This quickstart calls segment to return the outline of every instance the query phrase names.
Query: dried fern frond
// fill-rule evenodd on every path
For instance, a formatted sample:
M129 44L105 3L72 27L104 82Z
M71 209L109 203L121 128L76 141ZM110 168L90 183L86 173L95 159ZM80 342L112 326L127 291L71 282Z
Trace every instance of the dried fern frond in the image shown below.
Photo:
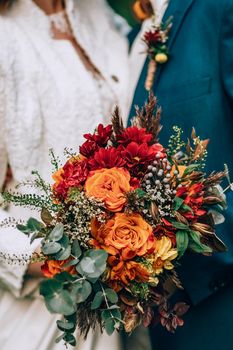
M147 132L152 134L153 136L152 141L151 139L151 144L157 143L158 141L158 136L162 128L161 123L160 125L161 115L161 108L157 106L157 100L153 93L151 92L150 92L148 101L141 109L137 106L135 109L136 113L136 117L133 118L132 122L132 126L136 126L140 128L144 128L148 131Z

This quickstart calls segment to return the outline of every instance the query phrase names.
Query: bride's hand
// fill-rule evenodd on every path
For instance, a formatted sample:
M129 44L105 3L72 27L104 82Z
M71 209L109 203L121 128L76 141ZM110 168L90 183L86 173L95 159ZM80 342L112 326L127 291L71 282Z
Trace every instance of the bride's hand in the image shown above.
M41 271L41 266L44 264L41 262L38 262L34 263L30 263L27 271L27 275L31 276L32 277L43 277L43 275ZM35 252L39 254L40 254L40 249L38 248Z

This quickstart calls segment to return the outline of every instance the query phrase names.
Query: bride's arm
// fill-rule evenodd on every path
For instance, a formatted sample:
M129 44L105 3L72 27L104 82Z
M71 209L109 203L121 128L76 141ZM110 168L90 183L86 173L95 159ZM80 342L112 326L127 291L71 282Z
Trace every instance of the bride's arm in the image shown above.
M14 254L18 256L26 255L30 256L37 247L38 241L31 245L29 238L24 235L15 228L5 228L0 226L0 286L5 288L12 292L15 296L19 297L20 296L25 274L29 267L27 263L23 264L15 264L9 263L10 259ZM1 190L5 180L8 162L6 141L5 118L7 118L7 108L8 98L12 98L10 96L6 97L6 91L9 91L7 87L8 81L6 74L3 69L3 68L0 62L0 190ZM0 208L0 223L10 217L10 213ZM38 275L39 269L38 265L35 272L30 266L29 271ZM21 212L19 208L19 216L21 216Z

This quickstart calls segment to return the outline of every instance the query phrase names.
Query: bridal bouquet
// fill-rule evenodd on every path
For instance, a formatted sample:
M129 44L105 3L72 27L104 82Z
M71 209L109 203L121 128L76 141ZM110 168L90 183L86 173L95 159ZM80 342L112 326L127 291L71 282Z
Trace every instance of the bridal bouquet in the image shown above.
M38 195L5 193L4 197L6 201L39 209L41 213L41 221L31 218L25 223L17 224L19 230L34 239L40 238L41 253L28 257L33 261L43 261L42 271L45 277L40 286L40 292L49 311L63 316L56 324L62 333L58 339L75 346L76 340L74 333L77 327L85 337L91 328L99 327L106 330L109 335L116 330L124 329L128 334L140 324L147 326L155 319L172 332L184 323L181 316L188 310L187 304L181 303L171 306L169 302L169 281L173 281L177 287L181 287L175 268L183 255L192 252L208 255L215 251L224 251L225 247L215 234L215 220L224 207L224 198L219 184L225 175L224 171L205 176L203 169L207 153L206 148L209 140L200 140L193 129L191 138L186 143L182 139L182 131L176 126L167 149L157 141L160 130L160 110L156 108L156 99L151 95L148 104L137 110L131 127L124 128L117 109L113 115L112 124L107 126L99 125L93 134L83 135L86 140L80 148L78 154L67 151L68 160L61 168L54 154L51 161L55 169L52 187L41 179L36 171L33 185L45 193Z

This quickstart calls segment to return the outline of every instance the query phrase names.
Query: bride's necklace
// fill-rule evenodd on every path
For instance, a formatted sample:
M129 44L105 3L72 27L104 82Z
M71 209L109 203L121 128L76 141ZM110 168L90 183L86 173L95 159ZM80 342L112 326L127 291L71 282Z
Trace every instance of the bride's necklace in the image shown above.
M57 13L52 14L48 16L51 24L51 29L53 35L53 28L63 34L72 35L72 32L65 12L64 10Z

